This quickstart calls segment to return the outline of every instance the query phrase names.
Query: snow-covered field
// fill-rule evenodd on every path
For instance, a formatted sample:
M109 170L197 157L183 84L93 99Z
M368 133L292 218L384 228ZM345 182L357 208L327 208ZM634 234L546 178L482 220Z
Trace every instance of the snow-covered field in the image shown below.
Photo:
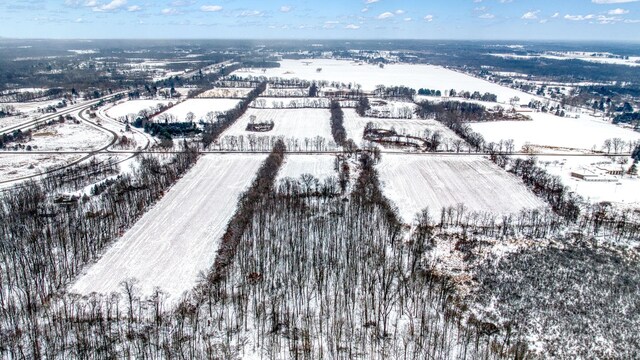
M82 157L82 154L72 155L42 154L6 154L0 153L0 182L10 181L18 179L23 177L36 175L44 171L50 167L58 167L66 165ZM0 188L13 185L10 183L0 184Z
M354 140L355 143L359 145L363 143L364 130L367 123L371 122L378 128L389 130L393 127L398 134L411 136L424 137L427 130L432 134L437 131L441 132L442 140L442 144L438 150L444 151L452 149L451 145L452 141L460 138L452 131L441 123L434 120L412 119L384 119L361 117L356 113L354 109L344 109L344 120L343 124L347 133L347 137ZM385 146L377 145L383 148Z
M570 157L564 158L544 156L538 156L538 162L545 170L551 174L559 176L562 180L564 185L581 196L586 200L595 203L605 201L611 202L623 207L640 207L640 178L633 178L628 175L611 177L616 181L606 182L591 182L580 180L571 176L572 171L582 171L582 169L593 169L595 164L611 161L609 159L600 156L578 157ZM631 164L631 160L626 164L620 166L627 170Z
M233 155L206 155L149 211L117 241L110 247L98 262L90 266L71 288L71 292L83 294L96 293L108 293L120 290L120 284L123 280L134 278L138 280L137 286L142 295L150 295L155 287L159 287L170 296L169 301L176 302L183 293L195 287L199 272L207 270L213 265L218 244L236 207L238 197L250 184L265 156Z
M19 115L17 116L12 116L1 118L0 119L0 130L6 128L24 123L30 120L32 118L31 117L24 115Z
M253 90L248 88L216 88L205 91L197 97L199 98L244 98Z
M326 178L338 175L334 169L336 156L330 155L293 155L287 155L285 161L278 174L278 180L289 177L297 179L304 174L310 174L322 181Z
M279 88L274 88L269 85L265 91L261 96L270 97L288 97L286 96L295 97L305 97L309 95L309 88L285 88L287 89Z
M303 107L312 108L329 108L331 101L330 99L317 97L311 98L305 98L295 97L291 98L281 97L259 97L251 103L251 107L260 108L305 108Z
M159 104L167 105L170 101L166 100L129 100L121 103L107 110L107 114L111 117L115 119L126 116L132 114L136 115L142 110L147 110L153 108L158 108Z
M60 103L62 100L47 100L45 101L24 102L10 103L5 103L2 105L7 105L14 106L18 110L23 113L27 113L36 111L39 109L44 109L50 106L54 106Z
M77 124L67 120L65 123L48 126L33 133L32 140L23 144L32 146L35 149L42 151L63 150L67 151L78 150L91 150L109 144L112 138L109 134L85 123Z
M268 77L295 78L306 80L322 80L346 83L360 84L365 91L373 91L377 85L394 86L405 86L416 89L425 88L443 91L453 89L457 90L488 92L496 94L499 102L508 102L511 97L518 96L524 104L535 96L528 94L438 66L428 65L393 64L387 65L383 68L374 65L364 64L349 61L328 59L306 60L284 60L280 62L281 67L267 69L264 74L261 69L244 69L233 73L239 76L264 76ZM318 67L323 70L317 72Z
M570 148L586 150L601 150L605 139L620 138L625 141L634 141L640 139L640 133L607 123L601 119L585 116L578 119L558 117L547 113L527 113L534 121L508 121L477 123L470 124L473 130L483 135L486 141L497 142L501 140L514 139L515 150L521 150L525 144L541 146Z
M249 108L245 114L228 129L224 132L222 136L237 136L241 135L246 136L250 134L258 136L266 136L275 137L282 136L286 138L294 138L302 140L319 136L329 140L333 139L330 126L330 113L328 109L253 109ZM252 132L246 131L246 127L250 120L251 116L256 116L256 122L261 122L274 121L274 127L271 131L265 132Z
M385 154L378 168L383 186L384 193L398 206L400 215L405 222L410 223L421 210L428 208L432 216L438 214L443 207L456 206L462 203L468 211L504 214L516 213L523 209L540 208L546 205L524 186L518 179L496 166L485 158L473 156L434 156Z
M206 119L206 114L210 112L223 112L231 109L237 105L240 101L235 99L190 99L173 107L165 112L166 114L170 114L176 117L181 122L186 121L186 117L189 112L193 112L195 116L195 122Z

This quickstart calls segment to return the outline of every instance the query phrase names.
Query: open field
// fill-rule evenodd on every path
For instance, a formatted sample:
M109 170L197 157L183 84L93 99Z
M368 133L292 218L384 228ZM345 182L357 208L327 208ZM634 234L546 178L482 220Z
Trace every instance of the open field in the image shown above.
M525 208L529 209L544 207L544 203L526 188L518 179L502 170L483 157L423 157L389 154L385 154L378 168L383 185L384 193L398 206L400 215L405 222L412 222L416 214L427 207L432 216L437 216L442 208L463 204L468 211L496 213L496 215L516 213Z
M290 155L285 158L285 161L278 174L278 180L288 177L297 179L304 174L310 174L322 181L326 178L338 175L334 168L336 156L330 155Z
M71 292L86 294L93 292L106 293L120 290L120 284L124 279L134 278L138 280L137 285L143 295L150 295L156 286L170 295L170 301L175 302L184 292L193 288L197 280L198 272L206 270L213 265L218 243L226 228L227 223L235 211L237 198L250 184L263 160L264 156L230 155L208 155L202 157L196 165L148 212L130 229L110 247L97 263L89 267L72 287Z
M361 117L352 109L344 109L344 126L347 133L347 137L353 139L358 146L363 142L364 130L367 123L371 122L377 127L388 130L394 128L397 133L404 135L423 137L427 129L431 134L438 131L442 134L442 144L438 149L442 151L446 150L448 145L450 150L451 142L460 138L448 128L438 121L433 120L411 119L384 119ZM467 149L465 144L463 149ZM383 148L383 145L377 145Z
M214 88L206 91L196 97L201 98L245 98L253 89L247 88Z
M26 115L19 115L15 116L10 116L2 118L0 118L0 130L6 128L24 123L28 121L33 118Z
M23 177L36 175L51 167L58 167L66 165L82 157L80 154L72 155L53 155L47 154L17 155L0 155L0 182L11 181ZM4 186L0 183L0 188ZM7 182L7 186L11 185Z
M321 80L360 84L365 91L373 91L377 85L394 86L404 86L416 89L426 88L443 91L453 89L471 91L489 92L497 95L499 102L508 102L511 97L518 96L523 103L528 103L533 96L520 91L498 85L438 66L426 65L393 64L387 65L383 68L374 65L354 63L350 61L326 59L308 59L303 61L295 60L282 60L280 68L270 68L264 73L259 69L246 69L233 73L239 76L247 76L245 75L290 78L297 78L307 80ZM317 72L318 67L323 70ZM305 62L311 63L305 66Z
M228 129L223 134L223 136L246 136L252 134L256 136L264 136L275 137L282 136L286 138L294 138L302 141L306 138L310 139L319 136L324 138L328 141L333 139L330 126L330 113L328 109L248 109L246 113ZM271 131L265 132L252 132L246 131L246 127L250 120L251 116L256 116L256 122L261 122L274 121L274 127Z
M126 116L132 114L136 115L142 110L148 110L152 108L157 108L159 104L167 105L171 101L165 100L129 100L121 103L111 108L106 111L109 116L115 119Z
M526 144L553 147L561 147L588 150L601 150L605 140L618 137L625 141L640 140L640 133L614 125L592 117L584 116L578 119L558 117L547 113L528 113L534 121L509 121L476 123L470 124L473 130L482 134L486 141L497 142L501 140L514 139L515 150L519 150Z
M322 98L316 97L312 98L306 97L307 98L295 97L259 97L251 103L250 107L259 108L325 108L329 108L331 100L327 98Z
M77 124L67 120L65 123L48 126L32 133L32 140L23 144L29 145L33 148L41 151L60 150L91 150L109 144L111 140L111 136L107 133L85 123Z
M230 99L189 99L173 107L165 112L165 114L170 114L176 117L178 122L182 122L186 121L186 117L189 112L193 112L195 116L195 122L205 119L207 113L212 112L223 112L233 108L240 102L240 100Z

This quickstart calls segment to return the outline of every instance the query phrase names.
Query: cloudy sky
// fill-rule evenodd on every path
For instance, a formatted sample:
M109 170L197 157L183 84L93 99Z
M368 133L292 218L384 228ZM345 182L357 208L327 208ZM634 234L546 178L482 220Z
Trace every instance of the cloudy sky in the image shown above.
M445 39L613 40L640 41L640 0L321 0L57 0L0 0L0 36L19 38L299 38L338 38L361 39L374 38Z

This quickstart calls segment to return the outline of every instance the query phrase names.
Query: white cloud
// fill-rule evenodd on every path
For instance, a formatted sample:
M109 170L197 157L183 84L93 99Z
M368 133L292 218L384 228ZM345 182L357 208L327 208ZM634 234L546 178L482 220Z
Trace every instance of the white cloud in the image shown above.
M434 18L434 16L430 14L428 16L427 14L424 18L424 20L428 22L432 22Z
M523 14L521 18L527 20L534 20L538 18L538 13L541 11L537 10L535 11L530 11Z
M362 11L360 12L364 13L369 11L369 9L370 8L366 7L360 10Z
M405 13L405 11L401 9L399 9L395 11L396 16L397 15L401 15Z
M541 24L544 24L548 22L548 19L542 19L538 22Z
M379 2L379 0L365 0L366 5L367 4L371 4Z
M411 17L407 17L403 19L406 23L407 22L412 21L412 18Z
M599 4L611 4L628 3L640 1L640 0L592 0L592 3Z
M219 5L204 5L202 6L201 6L200 10L204 12L218 12L224 9L223 8L223 7Z
M561 15L559 14L561 13L557 12L553 14L552 17L553 18L557 18Z
M142 10L142 8L140 6L136 5L132 5L127 8L127 11L132 12L136 12Z
M349 24L345 26L345 29L356 30L360 28L360 26L353 24Z
M564 16L564 19L572 21L589 21L590 23L594 23L603 24L603 25L623 22L627 23L628 22L620 17L590 14L584 15L570 15L568 14Z
M481 15L480 14L479 18L484 19L491 19L495 18L495 15L494 15L490 13L485 13Z
M260 11L256 10L245 10L247 11L243 11L236 16L241 17L260 17L264 15L264 13Z
M608 13L610 15L622 15L630 13L628 12L630 11L625 9L619 8L615 8L617 9L609 10Z
M287 13L291 11L293 7L286 5L280 7L280 12Z
M112 0L110 3L94 7L93 10L98 11L114 11L119 9L123 7L127 4L127 0ZM90 3L96 3L95 1L91 1ZM89 6L91 5L87 5L85 6Z
M340 21L325 21L324 25L323 26L324 29L334 29L339 22Z
M568 14L564 16L564 19L574 21L580 21L589 20L595 18L595 15L591 14L585 15L570 15Z
M390 12L385 12L379 15L378 15L377 19L385 19L390 18L394 16L394 14Z
M164 8L166 9L162 9L161 12L164 15L175 15L179 13L175 8Z

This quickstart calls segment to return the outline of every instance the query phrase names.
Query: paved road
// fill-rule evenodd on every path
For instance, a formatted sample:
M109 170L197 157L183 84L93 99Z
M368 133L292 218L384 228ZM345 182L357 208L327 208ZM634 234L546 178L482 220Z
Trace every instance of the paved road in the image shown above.
M124 94L125 91L112 94L81 104L77 105L69 106L54 113L47 114L35 119L28 120L22 123L11 126L6 128L0 129L0 135L7 134L12 132L16 130L25 130L35 126L39 124L44 123L60 116L70 114L80 110L81 111L85 110L89 108L93 105L98 103L102 100L106 100L111 98L119 94Z

